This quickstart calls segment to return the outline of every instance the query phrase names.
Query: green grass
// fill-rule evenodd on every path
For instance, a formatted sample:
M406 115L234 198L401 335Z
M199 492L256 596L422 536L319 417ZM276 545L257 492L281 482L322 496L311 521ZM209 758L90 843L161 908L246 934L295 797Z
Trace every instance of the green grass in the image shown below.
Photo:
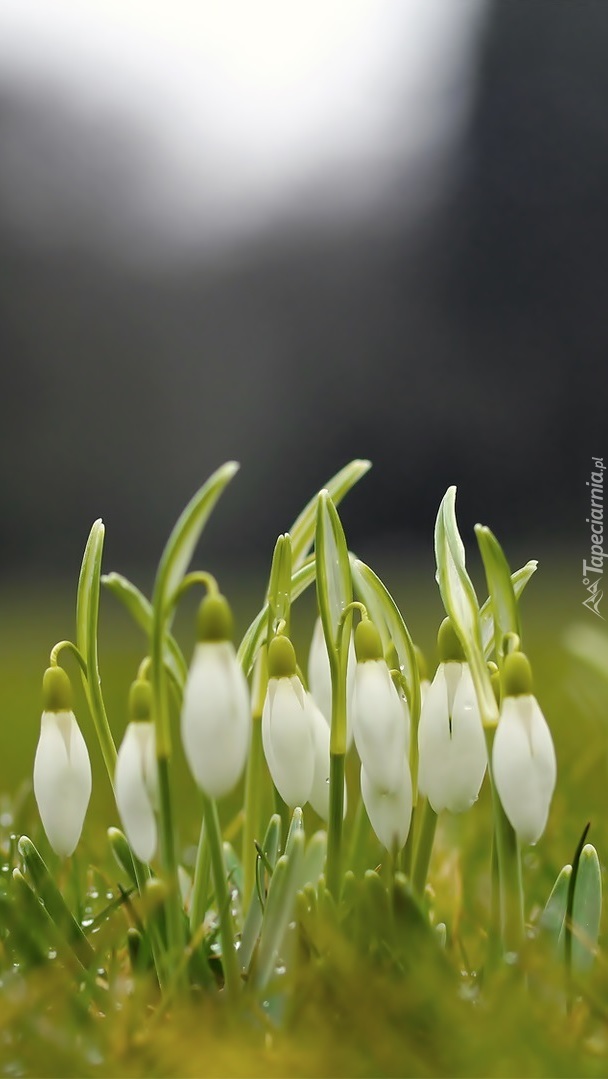
M149 978L134 979L124 944L129 907L118 907L93 936L104 966L98 993L78 990L78 979L63 958L17 970L0 926L0 1074L52 1076L352 1075L599 1076L608 1074L608 967L605 956L606 921L601 926L600 953L567 1014L563 965L538 941L531 941L524 956L525 979L519 970L506 968L481 977L489 906L490 799L486 780L479 803L464 817L440 819L430 878L435 923L443 920L449 928L445 953L406 919L387 954L371 908L364 925L340 932L329 919L294 935L294 968L282 999L281 1023L255 1007L232 1014L217 994L203 994L161 1009ZM558 758L558 784L545 836L523 859L527 922L534 927L560 867L570 861L585 823L604 867L608 851L608 677L591 673L567 654L563 641L566 627L593 619L580 605L576 560L542 563L522 603L525 648L533 663L537 695L553 732ZM60 867L49 851L33 803L29 779L39 730L41 676L54 641L73 635L73 587L24 593L8 588L0 598L2 645L0 652L0 701L3 735L0 762L0 836L5 878L17 860L10 835L28 833L51 865L70 908L88 920L101 912L125 881L110 856L105 829L119 822L82 694L77 694L77 714L91 753L94 789L83 838L72 867ZM107 710L117 742L126 722L126 693L143 653L144 641L111 599L102 597L100 659ZM411 631L429 655L441 612L430 561L412 567L378 566L399 601ZM200 800L179 752L172 781L185 863L191 862L200 824ZM234 604L241 629L255 612L263 590L263 574L256 583L221 581ZM311 605L299 600L294 610L294 637L303 657L312 623ZM234 830L239 794L221 806L223 825ZM188 614L180 614L176 632L190 655ZM382 863L382 850L370 837L367 848L371 865ZM355 761L348 762L350 779L356 774Z

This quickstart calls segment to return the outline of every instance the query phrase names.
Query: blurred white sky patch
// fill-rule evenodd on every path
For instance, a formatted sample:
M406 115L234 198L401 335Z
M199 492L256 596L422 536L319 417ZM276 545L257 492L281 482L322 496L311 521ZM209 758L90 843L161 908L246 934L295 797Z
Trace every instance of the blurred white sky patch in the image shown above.
M414 207L449 175L450 156L461 135L474 89L474 54L487 0L103 0L4 0L0 5L0 122L4 111L0 165L0 214L17 228L54 242L66 236L73 242L127 245L133 253L235 241L277 225L339 222L376 216L397 195Z

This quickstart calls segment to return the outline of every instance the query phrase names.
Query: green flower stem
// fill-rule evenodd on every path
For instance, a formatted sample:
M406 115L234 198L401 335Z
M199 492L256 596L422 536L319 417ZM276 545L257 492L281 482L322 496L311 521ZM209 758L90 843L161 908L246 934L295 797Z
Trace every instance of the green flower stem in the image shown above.
M339 898L341 884L343 815L344 809L344 782L345 754L330 752L330 801L328 831L327 864L327 887L336 902Z
M409 878L411 877L414 854L415 836L415 831L417 824L418 817L417 810L417 805L413 805L409 831L405 846L402 851L399 861L401 871Z
M210 852L204 816L201 825L196 857L194 877L190 902L189 921L191 935L195 934L203 921L205 916L210 874Z
M211 868L220 927L220 937L222 949L222 963L226 990L229 997L235 999L240 991L241 983L238 959L235 948L234 929L231 908L231 901L224 857L220 824L215 801L203 793L203 814L210 852Z
M183 595L194 586L199 585L203 585L207 590L208 594L216 596L219 592L219 587L216 579L210 572L200 570L191 572L184 577L176 591L171 598L170 603L171 608L176 607Z
M260 840L264 832L264 826L262 818L265 771L261 727L261 720L268 678L267 669L267 651L264 646L258 653L253 680L252 709L252 734L245 779L245 807L243 833L242 860L244 877L243 884L243 907L247 909L255 884L255 876L257 856L254 842Z
M344 810L344 785L346 742L346 677L348 658L348 642L351 630L353 607L364 610L363 604L350 604L343 610L338 628L338 646L335 652L330 654L330 661L332 685L332 711L330 741L330 802L328 828L327 867L327 883L328 889L335 900L339 899L341 885L342 863L342 841Z
M494 835L500 903L500 921L503 955L519 954L524 940L524 904L520 849L517 837L512 826L507 818L494 783L491 765L494 728L484 725L488 750L488 771L491 783L494 826Z
M348 851L346 870L352 870L355 874L364 868L364 861L363 857L365 846L369 833L369 824L366 811L361 796L358 801L352 826Z
M416 846L412 877L412 882L415 893L422 897L424 893L435 835L437 820L437 816L427 799L421 811L418 839Z
M166 905L168 953L165 958L166 964L165 972L170 980L177 967L185 944L179 884L169 777L169 758L160 754L157 758L159 794L160 848L164 879L168 889Z
M76 659L86 678L87 671L86 662L80 651L72 641L66 640L62 640L56 644L51 651L49 661L49 666L58 666L59 662L59 655L62 650L68 650Z
M77 661L88 689L88 701L93 722L112 789L114 785L114 776L117 756L117 752L109 725L99 683L96 688L89 678L87 663L80 650L72 641L64 640L57 643L50 652L49 666L59 666L59 654L65 650L69 651Z

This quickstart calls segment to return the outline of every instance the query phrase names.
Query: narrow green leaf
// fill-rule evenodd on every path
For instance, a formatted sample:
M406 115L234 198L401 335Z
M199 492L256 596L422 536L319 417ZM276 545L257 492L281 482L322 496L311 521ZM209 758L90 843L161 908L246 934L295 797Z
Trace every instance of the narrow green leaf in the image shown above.
M293 812L286 841L284 854L290 855L296 835L300 833L305 835L303 815L303 811L300 807L296 807Z
M289 636L289 628L291 597L292 566L291 539L288 533L278 537L274 551L270 575L267 600L268 610L267 640L271 640L281 622L285 622L285 632Z
M455 511L456 487L450 487L443 498L437 517L435 529L435 549L437 568L436 576L444 606L458 634L470 666L484 725L495 725L498 721L498 710L491 684L482 645L479 609L476 594L466 568L464 547L458 529Z
M587 822L577 845L572 862L572 871L569 883L567 895L566 914L564 924L564 957L568 989L568 1009L570 1010L572 1001L573 939L575 898L582 855L591 822Z
M269 604L266 602L243 636L237 655L238 660L247 676L251 673L259 649L266 639L268 620ZM315 581L316 567L314 556L293 573L291 581L291 601L292 603Z
M113 572L102 576L101 583L120 601L136 623L149 639L152 629L153 613L151 603L131 581L117 573ZM164 663L178 687L182 690L187 676L187 665L180 648L172 634L166 633Z
M242 970L248 969L255 946L259 936L263 918L263 908L260 899L260 895L265 895L264 877L266 871L259 857L257 866L260 871L258 879L258 888L253 891L248 911L244 923L239 954ZM265 859L274 871L281 842L281 817L275 813L271 818L262 845L262 849Z
M216 504L227 485L238 471L239 465L235 462L228 462L215 471L193 497L183 511L172 531L164 549L159 566L154 587L153 608L164 619L171 621L170 603L187 570L203 530Z
M322 491L318 497L317 520L315 547L317 570L317 596L324 634L331 658L331 651L335 654L339 646L339 627L343 612L352 599L352 583L348 550L344 533L337 511L327 491Z
M118 828L110 827L107 832L108 839L112 853L119 867L127 876L134 887L138 888L138 881L136 863L143 870L143 864L136 860L125 836Z
M579 973L584 973L590 969L593 963L599 936L602 906L602 888L601 871L597 852L593 844L586 844L581 852L575 888L572 915L572 969Z
M318 492L309 502L294 522L289 530L292 542L292 557L294 570L300 567L311 550L315 534L318 496ZM327 491L336 507L348 492L371 468L371 461L356 459L349 463L325 484L322 489Z
M102 520L97 520L92 526L85 549L78 584L76 614L77 646L86 663L86 675L82 674L84 689L110 781L113 785L116 756L116 750L109 725L102 693L98 659L98 625L101 567L105 529Z
M324 868L327 849L327 833L323 830L318 830L311 838L307 845L300 875L297 886L299 891L309 884L316 886Z
M61 892L56 885L45 863L29 837L22 836L18 844L18 849L30 876L35 890L45 907L50 917L58 928L65 936L82 965L88 968L93 962L95 957L94 952L81 927L70 911Z
M568 864L561 869L553 887L539 921L539 928L546 933L556 946L562 932L566 913L568 892L572 871L572 866Z
M15 874L20 872L16 869L13 873L13 886L9 894L3 881L0 885L0 924L7 933L7 940L4 946L9 948L11 953L15 953L21 963L25 963L28 967L42 965L48 961L50 948L57 930L50 920L46 911L34 897L34 901L38 906L40 911L30 910L28 900L21 895ZM29 887L22 877L24 887Z
M290 855L284 855L278 860L270 883L258 946L251 963L249 984L253 990L263 990L272 976L287 928L292 919L304 852L305 838L303 832L299 832L294 836Z
M156 744L158 759L170 757L171 747L164 661L167 633L172 622L174 596L183 579L203 530L219 498L239 467L235 462L229 462L216 471L190 501L180 516L170 535L161 558L156 578L152 603L153 613L150 652L156 714Z
M397 604L382 581L368 565L351 555L351 568L355 590L367 608L373 620L380 619L386 626L390 638L396 650L405 682L407 698L414 730L417 730L420 712L420 679L413 640ZM382 636L382 627L378 626L379 631Z
M485 658L490 659L494 646L494 624L491 597L488 597L480 609L481 635ZM515 597L519 599L529 581L538 567L538 560L531 560L511 575L511 580Z
M521 627L518 607L508 562L498 541L489 528L478 524L474 528L484 567L493 614L495 650L496 658L502 657L505 636L509 633L516 634L521 640Z

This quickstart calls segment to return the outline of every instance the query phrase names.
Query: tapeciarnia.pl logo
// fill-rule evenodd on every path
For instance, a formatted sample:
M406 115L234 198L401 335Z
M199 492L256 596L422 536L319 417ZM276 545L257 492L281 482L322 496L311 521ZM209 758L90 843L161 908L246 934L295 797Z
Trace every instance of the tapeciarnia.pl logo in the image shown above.
M604 561L608 554L604 553L603 520L604 516L603 501L604 486L603 475L605 468L603 457L592 457L593 469L590 474L590 480L585 483L590 489L590 515L586 520L590 525L590 552L589 561L583 558L583 577L582 582L588 594L582 602L584 606L603 620L599 607L603 596L603 583Z

